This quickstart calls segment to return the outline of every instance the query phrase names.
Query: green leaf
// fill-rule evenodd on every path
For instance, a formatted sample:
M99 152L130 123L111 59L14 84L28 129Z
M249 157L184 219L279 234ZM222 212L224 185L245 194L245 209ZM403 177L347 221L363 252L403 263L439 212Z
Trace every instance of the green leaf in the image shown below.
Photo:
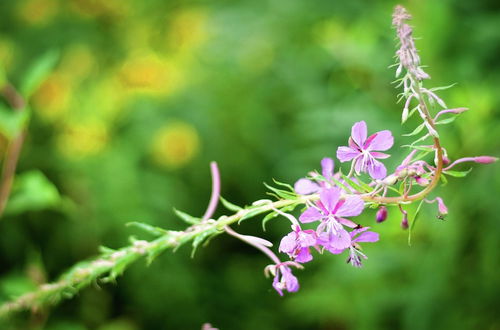
M424 201L425 200L421 200L418 206L414 216L409 227L408 236L408 245L411 246L411 238L412 232L415 226L417 220L420 213L421 207Z
M441 175L440 178L440 179L442 182L443 187L445 185L449 182L448 181L445 175Z
M433 92L435 91L444 90L448 89L456 85L456 83L453 83L453 84L446 86L438 87L430 88L429 90Z
M233 204L225 199L221 196L219 197L222 204L229 210L234 212L238 212L239 211L244 209L240 207L234 204Z
M27 71L24 79L21 84L20 90L22 95L28 99L39 87L53 70L59 58L59 51L55 50L50 50L45 53L37 59L35 61Z
M266 231L266 225L268 221L277 217L278 215L278 213L274 211L273 211L266 215L262 221L262 225L263 231Z
M441 125L450 123L454 121L458 117L454 116L452 117L438 121L434 124L438 125Z
M289 184L280 182L274 179L273 178L273 182L278 185L281 186L286 187L290 192L294 193L295 191L293 187Z
M293 192L291 192L279 189L271 186L265 183L263 184L270 190L276 194L279 198L286 199L297 199L297 194L296 194Z
M128 226L136 227L143 230L144 231L157 237L163 235L167 233L167 231L161 228L152 226L151 225L139 222L130 222L125 225Z
M19 214L28 211L37 211L58 206L61 202L61 197L56 187L47 179L43 173L37 170L21 173L15 178L11 196L7 204L6 213L11 214Z
M0 132L8 138L8 139L12 139L18 136L19 133L23 130L27 123L29 118L29 111L15 111L1 104L0 105Z
M360 181L359 182L359 183L356 182L342 173L341 174L342 178L346 181L346 183L359 192L368 192L372 191L372 188L365 184ZM350 191L350 190L351 189L347 190Z
M468 169L470 170L464 171L443 171L444 174L455 177L465 177L468 173L472 171L472 168Z
M421 132L425 126L425 125L423 122L422 124L416 127L412 132L407 134L403 134L403 136L412 136L417 134Z
M401 147L407 147L413 149L429 152L433 152L435 150L432 147L419 145L404 145Z
M250 209L252 208L246 209L251 211L247 212L244 216L239 219L238 224L245 220L253 217L264 212L262 208L260 207L256 207L258 208Z
M192 225L197 224L201 221L201 219L196 217L194 217L188 214L174 208L174 211L177 216L181 219L187 223Z
M212 236L212 235L217 234L217 230L215 229L213 230L211 230L203 232L197 235L194 239L192 244L193 248L191 255L191 258L193 258L197 249L204 241Z

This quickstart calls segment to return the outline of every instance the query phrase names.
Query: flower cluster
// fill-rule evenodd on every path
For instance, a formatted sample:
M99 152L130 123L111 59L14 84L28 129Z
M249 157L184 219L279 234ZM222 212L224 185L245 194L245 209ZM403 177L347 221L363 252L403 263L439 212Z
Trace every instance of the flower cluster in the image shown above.
M292 231L282 238L279 247L279 251L288 255L294 265L306 263L312 260L314 249L320 253L327 251L333 254L340 254L347 250L348 255L347 262L356 267L362 267L362 259L367 259L359 243L378 241L380 236L350 219L361 214L365 208L365 202L362 197L364 192L357 189L357 183L362 173L367 173L374 184L378 180L385 178L387 171L385 167L378 159L385 159L390 155L380 152L390 149L394 143L391 131L386 130L375 133L368 137L367 126L363 120L354 124L347 146L340 147L337 151L337 157L342 162L352 161L350 174L344 178L341 172L334 173L334 160L330 158L323 158L321 162L322 173L312 172L309 178L299 179L294 186L295 192L300 195L318 194L319 200L308 203L306 208L300 215L298 220L293 216L274 209L276 213L286 216L291 222ZM291 293L299 288L297 280L292 274L290 268L283 263L278 263L271 266L275 275L273 286L282 296L284 288ZM301 226L312 223L317 224L316 229L303 229Z

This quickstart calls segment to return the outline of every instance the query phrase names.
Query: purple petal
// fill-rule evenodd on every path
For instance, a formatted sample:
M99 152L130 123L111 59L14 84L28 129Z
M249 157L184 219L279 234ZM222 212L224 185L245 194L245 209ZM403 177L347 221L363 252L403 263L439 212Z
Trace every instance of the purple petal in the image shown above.
M350 220L343 218L339 218L341 217L337 218L336 218L338 222L345 226L352 228L355 228L359 225Z
M298 291L299 287L298 279L294 276L289 268L282 268L282 273L286 287L287 292L294 292Z
M320 198L321 202L326 210L330 213L334 210L335 206L339 200L341 191L339 188L326 188L328 189L323 189L320 193Z
M367 231L360 234L360 235L353 239L353 242L377 242L379 239L379 234L375 232Z
M359 158L358 156L355 160L355 170L358 175L363 171L364 165L364 158L365 158L361 153Z
M275 290L281 295L279 296L283 296L283 291L282 293L281 285L279 279L279 272L277 269L276 274L276 276L274 278L273 283L272 285Z
M344 229L339 229L335 235L331 235L329 243L331 248L339 250L340 249L345 249L351 246L351 238L348 232Z
M292 232L290 233L284 237L282 239L279 246L279 251L282 252L287 253L291 253L296 249L297 245L297 236L296 232Z
M313 207L310 207L300 215L299 220L299 221L303 223L307 223L317 221L322 219L324 217L323 216L317 209Z
M369 229L371 228L369 227L362 227L357 229L356 229L352 231L351 232L350 234L352 238L357 235L368 230Z
M298 194L303 195L308 195L316 192L319 191L320 187L319 185L312 181L307 179L302 178L297 181L294 185L294 189Z
M327 158L323 158L321 162L322 170L322 174L325 179L330 180L330 179L333 175L334 166L334 162L333 159L326 157Z
M372 159L370 163L368 165L368 172L370 176L374 179L382 179L386 177L386 173L387 171L384 165L380 162L374 159Z
M300 250L295 259L295 261L301 263L305 263L311 261L313 258L311 253L310 252L309 248L306 247L301 249Z
M360 152L352 148L343 146L344 147L339 147L337 150L337 158L342 162L350 161L351 160L360 154Z
M345 249L335 249L328 246L328 247L325 248L331 253L334 254L338 254L342 253Z
M367 126L365 122L366 121L360 121L355 123L352 128L352 133L351 135L354 141L358 146L362 147L367 137Z
M365 149L370 150L384 151L387 150L393 146L394 140L392 133L388 130L385 130L378 132L373 135L369 138L370 142L365 145Z
M317 244L317 241L315 233L313 230L308 230L306 231L300 231L296 234L298 234L297 240L300 246L302 247L306 247L313 246Z
M362 213L362 212L364 208L364 201L358 196L349 196L347 197L346 197L345 201L337 211L335 215L341 217L348 217L357 216Z
M388 154L383 153L374 151L373 151L369 153L371 154L370 155L374 158L381 159L385 159L390 157L390 155Z

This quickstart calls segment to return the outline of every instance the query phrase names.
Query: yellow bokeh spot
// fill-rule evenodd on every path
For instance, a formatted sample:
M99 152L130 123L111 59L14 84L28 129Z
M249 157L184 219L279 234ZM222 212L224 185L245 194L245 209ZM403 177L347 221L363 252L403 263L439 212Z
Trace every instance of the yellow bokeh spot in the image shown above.
M95 155L102 151L107 144L109 139L109 133L107 127L101 121L93 121L93 122L73 124L69 124L64 128L57 138L57 142L56 144L59 152L68 158L75 159L79 159Z
M141 55L133 56L124 63L119 73L120 80L125 87L135 91L164 95L169 94L176 90L180 86L181 80L180 72L178 66L173 62L155 55L156 54L145 54Z
M58 5L56 0L28 0L21 3L19 9L18 14L21 19L26 22L32 24L42 24L48 22L57 13Z
M157 163L170 169L174 169L182 167L189 163L197 153L199 149L199 137L195 128L188 123L180 122L176 122L167 125L160 129L156 134L153 140L152 147L152 154L153 158Z
M54 73L46 79L42 85L37 90L34 94L32 100L36 110L42 117L49 120L53 120L58 118L67 111L67 109L70 99L71 88L69 82L62 74Z
M186 9L179 12L173 18L168 27L169 31L167 35L167 44L173 49L179 51L188 51L202 44L207 38L207 15L204 10L197 8L193 8L189 9Z

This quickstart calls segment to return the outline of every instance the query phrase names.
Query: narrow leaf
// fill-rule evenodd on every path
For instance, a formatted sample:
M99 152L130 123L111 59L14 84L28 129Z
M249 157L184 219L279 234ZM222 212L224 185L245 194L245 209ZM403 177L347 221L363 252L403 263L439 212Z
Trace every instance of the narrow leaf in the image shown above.
M174 211L177 216L181 219L187 223L192 225L197 224L202 220L199 218L194 217L188 214L174 208Z
M422 124L416 127L412 132L407 134L403 134L403 136L412 136L417 134L421 132L425 126L425 125L423 122Z
M444 174L455 177L465 177L470 171L471 173L472 168L468 169L470 170L464 171L443 171Z
M229 210L235 212L237 212L244 209L228 201L221 196L219 197L222 204Z

